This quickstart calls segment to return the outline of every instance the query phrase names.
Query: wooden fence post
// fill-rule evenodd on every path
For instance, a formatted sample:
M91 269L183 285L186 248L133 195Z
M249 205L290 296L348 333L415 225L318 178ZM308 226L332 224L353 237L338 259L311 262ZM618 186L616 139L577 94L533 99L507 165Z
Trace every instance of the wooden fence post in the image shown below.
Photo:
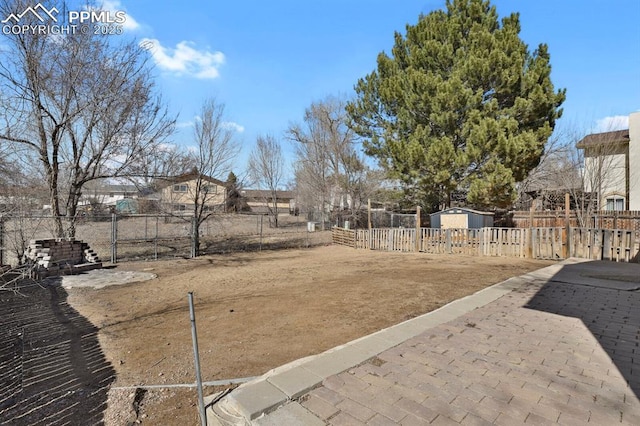
M368 207L368 244L370 251L372 248L372 230L371 209L371 201L369 197L367 205Z
M534 212L535 205L532 203L530 210L529 222L529 226L526 237L527 237L526 253L525 254L527 258L534 258L533 249L533 230L534 226L533 221L534 216L533 212Z
M537 229L542 229L540 228L531 228L531 240L530 244L531 248L531 252L532 258L537 258L536 248L537 246L538 233Z
M415 232L415 251L416 253L420 252L421 244L421 207L417 205L416 210Z
M570 257L571 250L570 249L570 240L569 236L570 226L570 194L565 192L565 226L562 237L562 256L564 260Z

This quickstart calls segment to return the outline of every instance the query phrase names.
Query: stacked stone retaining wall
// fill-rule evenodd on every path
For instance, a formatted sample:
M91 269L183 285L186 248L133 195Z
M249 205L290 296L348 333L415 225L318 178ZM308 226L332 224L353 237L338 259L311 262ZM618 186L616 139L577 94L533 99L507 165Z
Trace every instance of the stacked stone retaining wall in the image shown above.
M25 253L25 262L33 265L40 276L44 276L71 274L93 269L101 268L102 264L97 254L90 248L89 244L82 241L57 239L48 239L44 240L31 240L29 245Z

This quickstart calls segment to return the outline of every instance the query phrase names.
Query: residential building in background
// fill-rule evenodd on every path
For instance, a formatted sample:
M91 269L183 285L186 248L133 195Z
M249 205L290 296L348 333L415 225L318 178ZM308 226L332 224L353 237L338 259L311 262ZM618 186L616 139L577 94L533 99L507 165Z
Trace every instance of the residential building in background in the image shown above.
M251 212L264 214L269 212L269 205L273 206L273 203L271 191L267 190L244 189L240 191L241 197L243 197ZM295 195L293 191L278 190L276 193L276 199L278 211L281 213L295 214L296 210Z
M617 211L632 210L640 210L640 112L634 112L629 117L629 129L592 134L586 136L578 142L577 147L584 151L584 169L585 191L594 194L597 198L599 210Z
M174 213L187 212L192 213L194 209L197 185L200 179L202 185L200 189L201 193L199 195L200 199L204 201L204 205L207 209L219 211L224 211L227 198L227 188L225 182L208 176L201 176L196 173L188 173L167 180L161 184L156 192L146 197L147 199L156 201L159 205L162 211Z

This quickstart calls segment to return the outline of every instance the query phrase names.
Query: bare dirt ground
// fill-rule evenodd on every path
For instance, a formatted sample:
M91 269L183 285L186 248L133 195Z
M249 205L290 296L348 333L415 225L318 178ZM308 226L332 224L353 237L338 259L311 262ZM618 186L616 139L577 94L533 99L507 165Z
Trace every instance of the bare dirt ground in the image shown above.
M315 354L437 308L449 302L511 277L545 266L550 262L517 259L360 251L340 246L326 246L305 250L288 250L206 256L198 259L118 264L117 269L147 271L158 275L154 280L99 289L75 288L68 290L68 303L96 327L98 340L105 357L115 371L115 380L111 384L104 419L106 425L154 424L173 425L198 424L195 388L144 388L145 385L195 383L187 293L193 290L194 294L203 381L210 381L255 376L296 359ZM221 388L208 387L205 395Z
M157 275L156 279L102 288L68 288L59 277L45 286L26 282L20 293L0 292L0 413L0 424L31 425L68 424L100 424L113 425L156 424L169 425L198 424L195 388L175 386L195 383L187 293L194 291L203 378L207 382L260 375L273 368L302 357L312 355L431 310L504 279L547 265L547 262L502 258L361 251L339 246L324 246L315 248L214 255L193 259L118 264L114 272L119 275L126 271L146 271ZM209 394L222 388L212 386L204 391Z

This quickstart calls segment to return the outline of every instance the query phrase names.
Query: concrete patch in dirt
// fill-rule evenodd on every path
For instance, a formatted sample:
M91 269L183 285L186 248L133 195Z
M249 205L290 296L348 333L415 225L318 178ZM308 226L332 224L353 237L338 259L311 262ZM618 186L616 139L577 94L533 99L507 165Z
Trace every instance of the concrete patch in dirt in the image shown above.
M60 285L66 289L73 288L89 287L97 289L103 288L108 286L119 285L150 280L157 277L155 274L147 272L121 270L108 268L102 268L89 271L81 274L47 278L44 282L48 284Z

